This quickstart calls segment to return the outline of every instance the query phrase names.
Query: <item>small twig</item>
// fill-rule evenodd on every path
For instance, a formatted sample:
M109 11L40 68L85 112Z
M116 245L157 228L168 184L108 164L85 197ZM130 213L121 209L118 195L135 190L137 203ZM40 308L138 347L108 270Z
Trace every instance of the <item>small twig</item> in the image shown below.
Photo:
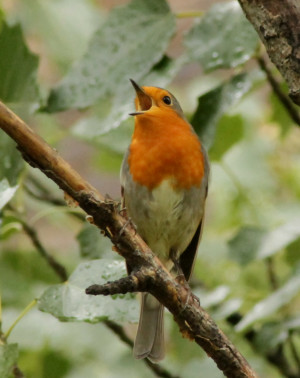
M300 126L300 117L299 113L289 98L282 90L280 86L280 83L276 80L271 71L267 65L263 57L258 55L257 60L260 67L266 74L268 80L275 94L286 110L294 122L299 126Z
M66 201L63 200L52 196L47 190L45 187L44 188L40 182L38 188L43 193L38 193L32 190L29 186L25 184L24 187L25 191L32 197L37 200L49 203L55 206L62 207L67 207ZM82 221L85 220L85 216L81 213L76 210L77 209L68 208L68 212L72 214L73 216ZM36 185L37 180L33 179L36 180L32 182ZM29 179L32 180L32 178Z
M279 286L277 277L275 272L274 265L274 260L272 257L268 257L265 261L266 261L267 271L271 287L271 288L273 291L277 290Z
M133 342L126 334L124 330L121 326L114 322L107 320L103 322L111 331L117 335L120 339L121 340L131 348L133 347ZM175 376L158 364L153 364L150 360L146 359L143 359L143 362L154 372L156 376L164 378L179 378L179 376Z
M295 361L297 366L298 374L300 377L300 362L299 351L295 346L292 333L291 331L288 338L288 340L290 347L292 355Z
M21 224L24 231L28 236L31 240L33 244L42 257L44 258L54 271L60 278L62 281L66 281L68 276L67 275L65 267L55 260L55 258L49 254L42 244L38 237L36 230L32 227L24 220L18 215L15 215L16 218L20 224ZM16 213L15 209L10 205L7 206L15 213Z

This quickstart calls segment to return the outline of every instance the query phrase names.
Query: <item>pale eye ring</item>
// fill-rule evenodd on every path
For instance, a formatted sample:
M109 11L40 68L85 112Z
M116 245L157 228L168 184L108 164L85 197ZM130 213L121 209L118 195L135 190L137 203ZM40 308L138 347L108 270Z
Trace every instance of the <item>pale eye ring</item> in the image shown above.
M164 96L163 98L163 102L168 105L171 105L172 103L172 101L170 97L168 96Z

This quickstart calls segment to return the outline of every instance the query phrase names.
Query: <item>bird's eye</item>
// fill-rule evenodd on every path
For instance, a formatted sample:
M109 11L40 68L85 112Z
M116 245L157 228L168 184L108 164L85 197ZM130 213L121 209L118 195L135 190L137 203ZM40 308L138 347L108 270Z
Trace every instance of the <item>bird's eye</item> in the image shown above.
M168 105L171 105L172 102L170 97L168 96L164 96L163 98L163 102Z

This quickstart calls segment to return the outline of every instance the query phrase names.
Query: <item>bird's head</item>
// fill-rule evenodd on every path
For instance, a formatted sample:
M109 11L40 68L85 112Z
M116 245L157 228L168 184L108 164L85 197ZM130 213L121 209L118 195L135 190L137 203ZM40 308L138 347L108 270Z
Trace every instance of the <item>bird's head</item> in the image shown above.
M183 118L183 113L181 108L178 102L174 96L168 91L164 89L157 87L148 87L146 86L140 87L134 80L130 79L131 82L136 92L136 97L135 101L136 111L129 114L135 116L147 115L152 116L165 114L176 114Z

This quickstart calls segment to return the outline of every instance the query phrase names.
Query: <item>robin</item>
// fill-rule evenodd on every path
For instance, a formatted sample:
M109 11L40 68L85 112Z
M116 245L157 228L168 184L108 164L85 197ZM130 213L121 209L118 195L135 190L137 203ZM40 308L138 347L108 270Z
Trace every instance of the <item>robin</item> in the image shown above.
M175 276L183 274L187 282L191 274L203 225L205 201L208 187L209 165L207 155L201 143L192 127L186 119L178 102L172 94L164 89L156 87L141 87L132 80L131 81L136 93L135 103L136 111L130 114L135 117L135 126L131 143L122 163L121 174L122 195L127 214L136 226L137 231L168 270ZM152 362L157 362L164 358L165 353L164 338L163 305L149 293L143 293L139 324L133 351L135 358L139 359L148 357ZM130 274L131 269L127 267Z

